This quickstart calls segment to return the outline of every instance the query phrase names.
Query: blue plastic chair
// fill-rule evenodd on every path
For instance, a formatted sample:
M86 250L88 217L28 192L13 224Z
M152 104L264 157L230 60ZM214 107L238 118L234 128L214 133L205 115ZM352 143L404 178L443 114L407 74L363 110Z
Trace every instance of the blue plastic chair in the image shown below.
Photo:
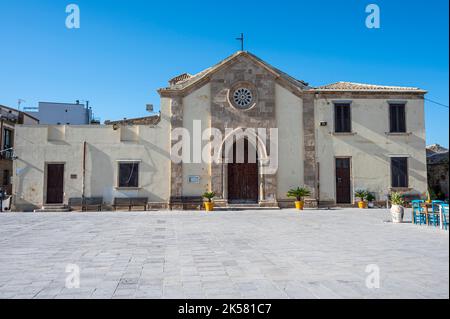
M439 209L441 204L445 204L445 202L441 200L433 200L432 203L432 212L435 213L439 213Z
M449 204L442 204L440 205L442 208L443 212L443 216L442 225L445 230L448 230L449 222Z
M422 205L424 202L424 200L413 200L411 201L413 212L413 220L414 224L418 224L423 225L421 224L426 224L426 216L423 208Z
M431 226L439 227L440 225L440 216L439 212L433 212L433 211L428 214L428 225Z

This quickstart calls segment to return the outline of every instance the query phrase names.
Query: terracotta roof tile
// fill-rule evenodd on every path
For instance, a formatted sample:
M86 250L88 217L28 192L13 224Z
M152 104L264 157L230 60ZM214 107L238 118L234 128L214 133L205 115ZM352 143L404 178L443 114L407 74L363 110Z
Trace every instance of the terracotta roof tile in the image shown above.
M139 118L129 119L120 120L116 121L105 121L105 125L116 125L114 124L123 125L155 125L159 123L160 121L160 117L161 116L157 115L155 116L151 116Z
M364 91L371 92L426 92L418 88L411 87L391 86L378 85L368 84L349 82L337 82L328 85L322 86L317 87L312 90L317 91L361 91L366 92Z

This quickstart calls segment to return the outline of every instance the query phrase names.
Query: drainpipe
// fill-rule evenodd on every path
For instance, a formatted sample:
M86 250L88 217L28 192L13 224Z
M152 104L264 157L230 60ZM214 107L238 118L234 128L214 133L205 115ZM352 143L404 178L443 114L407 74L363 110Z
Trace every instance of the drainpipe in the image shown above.
M82 181L82 199L84 202L85 194L85 188L86 182L85 184L86 172L86 159L87 143L88 142L84 141L83 146L83 164Z
M318 161L317 166L317 197L317 208L320 209L320 178L320 164Z

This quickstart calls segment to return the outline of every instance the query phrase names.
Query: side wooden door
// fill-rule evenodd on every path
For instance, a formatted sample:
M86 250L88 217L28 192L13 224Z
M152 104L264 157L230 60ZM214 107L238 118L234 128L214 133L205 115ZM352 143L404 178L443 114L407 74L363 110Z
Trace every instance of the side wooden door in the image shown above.
M62 204L64 201L64 164L47 164L47 204Z
M350 162L350 158L337 158L336 161L336 202L339 204L351 204L351 179Z

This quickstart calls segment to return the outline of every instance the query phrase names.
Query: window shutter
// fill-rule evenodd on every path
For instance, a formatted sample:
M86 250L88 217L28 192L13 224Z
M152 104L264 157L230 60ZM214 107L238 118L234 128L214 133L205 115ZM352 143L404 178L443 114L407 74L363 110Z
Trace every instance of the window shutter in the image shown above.
M390 132L393 133L405 133L406 131L406 122L405 105L403 104L391 104L390 107Z
M391 161L391 169L392 183L392 187L408 187L408 165L407 163L408 159L406 158L392 158Z
M398 114L399 128L398 126L399 132L405 133L406 131L406 126L405 109L405 105L399 105L398 108Z
M350 110L350 106L348 105L344 106L343 105L344 115L344 124L345 122L344 128L345 132L351 132L351 127Z
M390 133L397 132L396 119L396 109L394 105L390 105Z
M351 132L351 111L350 104L335 104L335 131L336 133L340 133Z
M339 105L335 105L335 132L340 132L342 131L342 127L341 118L342 118L341 113L341 107L340 109Z

